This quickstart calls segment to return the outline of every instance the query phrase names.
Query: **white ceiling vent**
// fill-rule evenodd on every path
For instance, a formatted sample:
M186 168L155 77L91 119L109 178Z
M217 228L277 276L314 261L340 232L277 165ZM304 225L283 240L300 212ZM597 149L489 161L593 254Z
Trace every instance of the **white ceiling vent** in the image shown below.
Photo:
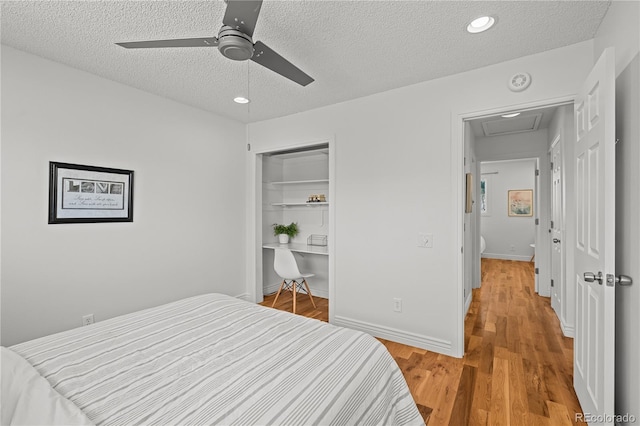
M495 136L518 133L538 130L542 116L542 113L526 115L511 118L502 118L484 121L482 122L482 126L485 136Z

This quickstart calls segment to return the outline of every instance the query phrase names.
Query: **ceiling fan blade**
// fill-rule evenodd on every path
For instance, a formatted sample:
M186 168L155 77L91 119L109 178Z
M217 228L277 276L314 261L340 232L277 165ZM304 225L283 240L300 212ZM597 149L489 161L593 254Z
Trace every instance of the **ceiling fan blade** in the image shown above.
M254 44L254 54L251 60L287 78L303 86L307 85L314 81L314 79L302 71L263 43L259 41Z
M131 42L114 43L127 49L138 48L160 48L183 47L214 47L218 46L218 39L215 37L207 37L203 38L174 39L168 40L156 40Z
M238 30L252 38L262 3L262 0L227 0L227 6L223 20L223 24Z

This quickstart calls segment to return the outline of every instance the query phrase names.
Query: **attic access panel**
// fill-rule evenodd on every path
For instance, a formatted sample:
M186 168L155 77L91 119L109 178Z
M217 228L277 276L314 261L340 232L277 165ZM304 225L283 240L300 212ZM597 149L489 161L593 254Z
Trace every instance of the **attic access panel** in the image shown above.
M542 116L542 112L537 114L523 115L512 118L500 118L481 122L485 137L505 135L538 130Z

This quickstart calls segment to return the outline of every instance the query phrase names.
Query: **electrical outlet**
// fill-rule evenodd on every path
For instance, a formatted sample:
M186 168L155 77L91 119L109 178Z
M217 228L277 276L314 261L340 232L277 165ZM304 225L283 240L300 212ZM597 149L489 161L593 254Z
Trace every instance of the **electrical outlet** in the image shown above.
M432 248L433 246L433 235L431 234L422 233L418 233L417 240L417 245L418 247L427 248Z
M395 312L402 312L402 299L400 298L394 298L393 301L393 308Z
M93 314L89 314L82 317L82 325L85 326L90 325L94 323L94 316Z

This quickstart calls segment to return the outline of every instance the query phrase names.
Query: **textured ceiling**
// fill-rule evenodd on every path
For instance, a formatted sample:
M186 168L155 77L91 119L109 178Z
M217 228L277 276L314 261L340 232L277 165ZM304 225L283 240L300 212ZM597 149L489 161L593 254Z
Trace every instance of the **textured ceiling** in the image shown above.
M251 122L287 115L568 45L593 38L609 6L609 1L320 1L264 1L254 34L254 41L261 40L317 80L304 88L250 61L236 62L226 59L213 47L127 50L113 44L120 41L217 36L226 6L222 0L195 1L2 1L2 43L82 70L236 120ZM498 17L497 26L484 33L470 36L464 29L468 20L483 14L491 14ZM234 104L233 97L248 94L252 101L249 105Z

